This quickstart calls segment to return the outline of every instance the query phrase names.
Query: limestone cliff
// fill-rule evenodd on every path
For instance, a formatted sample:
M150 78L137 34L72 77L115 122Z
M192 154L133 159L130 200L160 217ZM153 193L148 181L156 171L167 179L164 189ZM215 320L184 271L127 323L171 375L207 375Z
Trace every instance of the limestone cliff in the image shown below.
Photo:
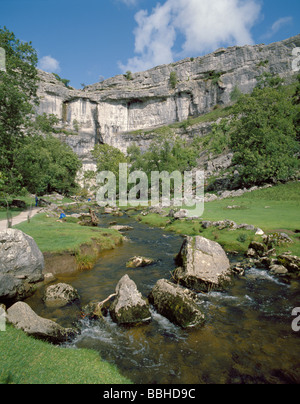
M40 104L37 113L57 114L61 121L60 128L65 130L60 137L65 141L86 161L89 157L89 153L96 143L103 142L119 148L125 152L129 145L136 141L141 147L146 146L149 137L133 136L129 133L137 130L158 127L185 120L208 112L216 105L227 105L230 101L230 94L236 85L244 93L252 92L258 77L265 71L285 77L291 76L295 73L292 69L292 62L295 57L292 53L293 48L300 47L300 35L294 37L274 44L223 48L203 57L185 59L174 64L159 66L147 71L134 74L130 77L120 75L96 84L88 86L82 90L68 89L51 74L40 71L41 80L39 90ZM177 82L172 84L170 80L171 72L175 72ZM67 135L68 131L74 134Z

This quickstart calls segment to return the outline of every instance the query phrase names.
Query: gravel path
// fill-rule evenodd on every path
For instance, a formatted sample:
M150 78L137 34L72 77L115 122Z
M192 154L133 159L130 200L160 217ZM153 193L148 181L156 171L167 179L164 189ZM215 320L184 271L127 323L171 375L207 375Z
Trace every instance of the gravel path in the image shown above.
M26 211L19 214L19 215L12 218L12 225L14 226L21 223L25 221L27 221L29 211ZM6 219L0 221L0 231L5 231L7 228L7 221ZM33 208L31 212L31 218L37 214L40 210L42 208Z

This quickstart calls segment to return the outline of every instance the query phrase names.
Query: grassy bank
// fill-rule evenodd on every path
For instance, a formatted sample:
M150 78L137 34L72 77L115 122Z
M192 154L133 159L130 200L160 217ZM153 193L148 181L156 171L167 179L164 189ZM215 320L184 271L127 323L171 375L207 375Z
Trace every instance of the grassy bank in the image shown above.
M78 270L91 269L97 260L102 251L115 248L122 240L122 236L116 231L108 229L102 229L99 227L89 227L81 226L74 220L61 221L56 218L47 217L47 214L41 214L32 218L30 223L24 222L14 227L31 236L36 242L38 246L43 253L61 254L69 254L74 255Z
M162 227L170 231L185 235L199 235L218 242L224 247L226 251L236 251L243 253L248 249L249 243L253 240L261 241L261 236L255 236L255 232L242 229L236 230L225 229L221 230L215 227L203 229L201 224L202 220L208 220L215 221L228 219L240 224L251 224L262 229L267 234L278 232L286 232L293 241L293 244L277 246L278 253L288 250L294 254L300 256L300 233L295 231L300 229L300 182L294 182L286 184L277 186L270 188L247 193L239 197L209 202L205 204L205 210L201 220L171 220L167 217L162 217L156 214L150 214L146 216L139 216L139 220L146 224L153 226Z
M47 217L47 214L41 214L31 218L30 223L24 222L14 227L33 237L42 252L53 252L74 251L83 244L89 244L93 240L97 240L103 249L109 249L114 247L121 241L121 237L119 233L113 230L107 229L102 229L99 227L89 227L81 226L75 221L60 221L56 218Z
M131 382L121 375L116 367L102 360L98 353L94 351L81 349L68 349L54 346L42 341L29 337L21 331L7 325L5 332L0 332L0 383L27 384L127 384ZM83 227L73 221L69 222L61 222L54 218L48 218L44 213L31 219L30 223L24 222L16 227L34 238L42 252L46 253L73 252L76 256L77 263L82 265L82 269L87 269L96 258L100 251L113 248L123 239L118 232L106 229L87 227ZM80 254L81 246L93 246L97 245L94 254L89 256Z
M115 367L101 360L97 352L90 350L80 349L76 350L57 347L41 341L29 337L22 332L8 325L5 332L0 332L0 352L1 356L0 371L0 384L10 383L13 384L126 384L130 383L125 377L121 376Z

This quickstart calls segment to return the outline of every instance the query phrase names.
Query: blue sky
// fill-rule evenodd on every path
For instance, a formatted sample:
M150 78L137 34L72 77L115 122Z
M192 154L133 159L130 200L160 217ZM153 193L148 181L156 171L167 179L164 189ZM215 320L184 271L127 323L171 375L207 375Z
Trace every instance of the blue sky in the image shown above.
M127 71L142 71L160 64L169 63L188 57L204 55L222 46L268 43L282 40L300 33L300 0L159 0L68 0L0 0L0 27L5 26L23 41L31 41L39 56L39 67L71 80L71 85L80 89L82 84L91 84Z

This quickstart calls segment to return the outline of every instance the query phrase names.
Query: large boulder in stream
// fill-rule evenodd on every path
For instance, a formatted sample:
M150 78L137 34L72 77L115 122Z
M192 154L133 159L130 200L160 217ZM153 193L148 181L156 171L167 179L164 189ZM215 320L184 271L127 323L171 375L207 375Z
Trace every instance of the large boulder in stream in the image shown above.
M73 329L67 329L62 327L53 321L40 317L24 302L17 302L7 310L7 319L9 323L13 324L15 328L23 330L25 333L38 339L46 340L46 341L57 344L65 342L76 334Z
M160 279L156 284L149 296L149 300L158 312L158 313L167 318L172 322L183 328L189 328L203 325L205 318L199 307L196 303L197 299L197 295L193 292L189 290L164 279Z
M220 290L231 281L231 276L230 263L225 252L221 246L217 243L200 236L194 237L186 237L186 238L177 257L177 263L181 266L175 270L174 277L179 283L198 292L212 290Z
M34 288L34 284L43 280L44 258L36 243L33 238L16 229L7 229L7 230L0 232L0 301L13 300L19 300L28 297L32 292Z
M147 301L143 298L141 294L138 290L136 285L134 281L130 279L126 273L122 278L117 285L116 290L116 296L113 302L110 307L110 314L112 318L116 323L124 325L133 325L151 320L150 306Z

